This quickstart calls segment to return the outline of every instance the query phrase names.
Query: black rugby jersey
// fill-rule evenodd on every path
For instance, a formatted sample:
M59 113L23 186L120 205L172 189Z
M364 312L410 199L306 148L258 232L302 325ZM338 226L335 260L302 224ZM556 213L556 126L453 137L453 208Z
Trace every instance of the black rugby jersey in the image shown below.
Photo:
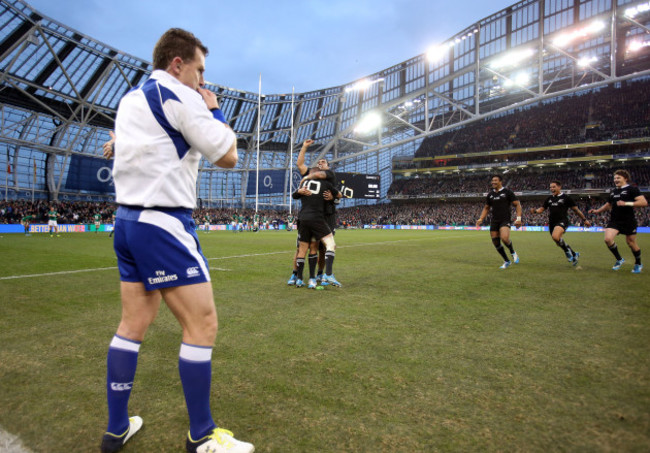
M547 198L544 203L544 208L549 209L549 224L565 223L569 224L568 213L568 209L577 205L570 196L563 193L558 194L560 195L552 195Z
M323 192L329 190L334 197L339 193L334 186L326 179L315 179L311 180L304 180L300 187L306 187L311 191L312 195L308 196L302 196L294 192L293 198L301 200L301 209L298 216L299 220L315 220L320 219L325 220L325 205L327 202L323 197Z
M504 187L498 191L491 189L486 198L486 204L492 207L492 222L509 222L511 219L511 209L510 207L513 202L518 200L514 192L507 188Z
M618 223L631 223L636 222L635 218L634 209L633 207L623 206L617 206L617 201L632 202L641 194L640 190L636 187L629 185L620 188L616 188L610 193L608 201L611 206L611 221Z

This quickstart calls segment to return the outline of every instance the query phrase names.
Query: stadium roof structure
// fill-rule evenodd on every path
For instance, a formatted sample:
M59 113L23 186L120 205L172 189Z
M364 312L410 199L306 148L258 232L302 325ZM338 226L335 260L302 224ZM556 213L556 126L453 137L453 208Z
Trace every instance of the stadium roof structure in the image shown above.
M523 0L475 23L422 54L349 84L302 93L263 95L218 85L208 85L220 98L222 109L239 138L240 162L235 170L223 171L203 162L197 190L200 198L211 205L242 206L260 200L263 205L286 206L292 190L291 159L304 139L311 138L317 142L308 162L324 156L336 165L337 171L380 174L383 180L381 193L384 197L390 184L392 158L400 156L412 156L424 137L534 102L650 74L650 1L612 0ZM119 99L130 89L146 79L153 68L150 63L95 40L39 13L22 0L0 0L0 164L6 157L5 190L22 199L37 192L40 197L99 199L107 195L90 191L69 192L65 185L73 156L101 157L101 145L108 140ZM267 172L285 172L282 186L260 192L257 169ZM375 127L362 127L373 116ZM250 189L253 178L255 190Z

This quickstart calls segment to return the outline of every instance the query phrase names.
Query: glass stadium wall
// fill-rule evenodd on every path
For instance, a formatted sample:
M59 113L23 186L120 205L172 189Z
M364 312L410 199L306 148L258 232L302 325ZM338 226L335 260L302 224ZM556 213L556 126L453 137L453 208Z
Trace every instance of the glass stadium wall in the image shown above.
M471 25L429 51L350 84L305 93L262 95L210 84L238 137L239 163L234 170L222 171L202 161L197 193L202 205L287 209L296 181L291 171L302 142L309 138L315 141L307 156L308 165L325 156L338 172L380 174L382 197L378 200L345 199L344 206L386 201L386 194L392 180L392 160L413 155L425 137L508 112L519 107L650 73L648 1L616 0L522 0ZM40 14L21 0L0 0L0 187L8 198L103 199L111 197L100 146L108 139L120 97L147 78L152 69L150 63L124 53ZM90 187L68 182L86 157L95 179ZM374 128L361 127L373 114L379 121Z

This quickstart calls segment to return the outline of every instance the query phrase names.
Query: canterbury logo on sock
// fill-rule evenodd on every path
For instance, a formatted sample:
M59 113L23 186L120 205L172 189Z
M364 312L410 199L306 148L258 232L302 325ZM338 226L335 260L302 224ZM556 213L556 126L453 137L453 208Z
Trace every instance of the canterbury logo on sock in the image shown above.
M112 382L111 381L110 386L113 391L122 391L131 390L133 383L134 382L122 383Z

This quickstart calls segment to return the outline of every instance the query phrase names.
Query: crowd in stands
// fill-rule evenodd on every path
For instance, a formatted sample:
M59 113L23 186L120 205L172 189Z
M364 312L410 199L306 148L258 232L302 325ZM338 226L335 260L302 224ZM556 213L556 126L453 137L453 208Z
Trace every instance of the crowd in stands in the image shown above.
M485 202L481 200L463 201L446 201L437 200L412 203L391 203L342 208L337 211L337 220L340 228L361 228L365 225L474 225L480 214ZM113 223L112 216L116 207L112 203L72 202L58 202L54 203L21 201L2 202L0 204L0 223L18 224L26 213L32 213L34 217L32 223L46 223L49 206L55 206L60 215L59 224L91 224L95 213L101 213L103 223ZM202 225L205 221L205 215L209 216L210 224L231 224L234 218L240 219L245 225L252 226L255 211L251 209L217 208L195 209L194 216L197 225ZM539 214L530 214L528 209L540 207L544 200L539 198L535 200L522 199L524 223L528 225L546 225L548 218L547 213ZM288 211L259 211L260 221L266 220L276 227L287 223ZM587 215L588 209L601 207L606 201L604 197L575 197L580 209ZM634 210L640 226L650 226L650 208ZM605 226L610 214L606 212L596 216L588 216L595 225ZM578 223L578 219L570 212L574 223ZM487 218L485 224L490 224Z
M20 223L23 216L32 215L33 219L33 223L42 222L47 223L48 218L47 216L49 209L55 208L58 214L58 223L65 224L87 224L94 223L94 216L97 212L102 216L102 220L108 222L112 222L112 215L115 210L115 205L107 202L66 202L62 201L52 202L48 202L40 200L34 202L22 200L11 200L7 201L0 201L0 223Z
M338 209L338 223L343 227L360 227L373 224L420 225L474 225L484 205L483 194L490 189L490 175L486 173L476 175L466 173L451 175L440 175L430 178L407 179L395 180L388 192L395 198L392 203ZM90 224L94 222L94 214L99 213L104 223L112 223L116 205L108 202L77 202L59 201L55 202L15 200L0 201L0 223L20 223L23 215L33 215L33 223L47 223L47 212L53 207L58 211L60 224ZM551 180L561 180L564 190L591 188L603 190L613 188L612 176L614 168L586 168L546 170L538 172L522 171L503 174L504 185L517 192L535 191L547 193ZM210 224L230 224L235 218L250 226L253 222L255 209L215 208L199 208L194 211L194 219L198 225L203 224L207 214ZM632 182L640 187L646 194L650 185L650 164L633 164L615 167L628 169L632 176ZM531 225L544 225L547 220L547 214L533 215L528 213L528 208L541 206L543 196L535 200L521 199L524 206L524 223ZM288 212L279 210L260 210L260 222L265 221L278 226L287 223ZM600 197L589 198L586 194L580 200L580 209L586 214L589 209L600 207L607 199ZM650 226L650 208L635 210L640 226ZM457 195L475 194L471 201L463 200L451 200L444 195ZM609 218L608 212L592 219L596 225L604 226ZM400 202L401 198L427 197L437 195L430 200L413 203L406 201Z
M461 169L480 168L497 165L509 164L511 169L521 165L531 165L528 163L556 159L569 159L573 158L602 156L606 160L613 154L625 154L630 158L640 158L650 156L650 148L643 146L622 148L613 146L583 147L575 149L562 147L546 150L505 153L500 150L498 156L489 153L461 155L453 158L421 158L417 160L398 160L393 162L393 169L418 170L427 170L432 168L449 167L457 167Z
M340 209L337 213L338 223L343 227L353 227L360 228L366 225L433 225L474 226L485 204L485 201L463 201L459 202L425 202L402 204L395 203L354 207ZM605 212L598 215L587 214L588 209L601 207L607 200L600 198L588 198L576 199L579 208L595 226L605 227L609 219L609 213ZM522 217L524 225L543 226L548 224L548 211L541 214L533 214L529 212L530 208L537 208L542 206L544 200L522 200L523 215ZM639 226L650 226L650 208L635 209L635 213ZM570 219L573 225L581 225L580 219L570 211ZM488 216L483 225L488 226L491 218ZM515 216L513 208L513 220Z
M502 175L505 186L517 191L542 191L547 190L551 180L559 180L565 189L607 189L613 187L612 175L614 170L619 168L628 170L632 176L632 182L640 187L650 187L650 164L636 164L632 165L618 166L614 169L587 167L573 169L532 172L528 169L524 171L510 171ZM394 180L388 191L388 197L395 196L418 197L430 195L436 195L472 193L486 193L490 187L490 176L485 173L477 174L460 173L453 175L435 175L431 177L424 177Z
M0 223L11 224L18 224L25 215L32 215L32 223L47 223L50 209L55 208L58 214L58 224L89 224L94 223L94 215L99 213L103 223L113 223L113 215L116 209L116 205L108 202L79 202L59 201L55 202L15 200L0 201ZM194 209L193 218L197 224L203 224L207 215L211 224L230 224L234 217L252 225L255 209L209 208ZM269 222L285 223L288 212L270 210L259 212L261 218L268 218Z
M650 80L643 80L629 83L623 82L618 86L609 86L585 93L566 96L558 100L546 101L531 106L523 107L513 113L477 122L424 139L414 157L436 156L553 145L580 143L587 141L608 140L636 137L650 137Z

